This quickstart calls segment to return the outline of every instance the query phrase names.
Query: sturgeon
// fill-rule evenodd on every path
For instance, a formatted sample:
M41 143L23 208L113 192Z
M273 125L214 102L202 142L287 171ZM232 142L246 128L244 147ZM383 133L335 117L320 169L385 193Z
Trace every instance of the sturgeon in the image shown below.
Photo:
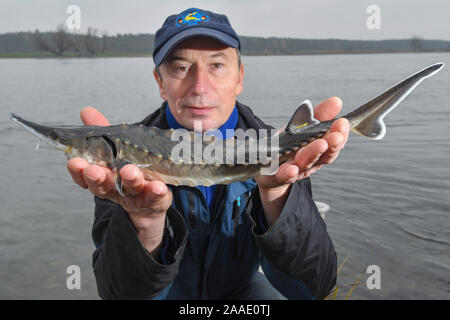
M167 184L196 186L201 185L208 186L218 184L227 184L237 181L243 181L267 173L274 174L279 166L269 172L265 171L275 161L280 164L292 159L296 151L324 135L336 119L321 122L314 118L312 103L305 99L294 113L285 128L263 138L247 139L244 144L245 148L239 147L235 137L223 140L219 138L201 139L201 149L195 146L197 132L189 132L183 137L190 137L192 154L186 159L174 159L173 150L179 146L179 140L173 139L175 130L164 130L154 127L148 127L138 123L106 126L49 126L26 120L12 113L9 118L33 134L66 154L68 158L81 157L90 163L108 167L113 170L116 178L116 188L123 196L119 170L125 165L130 163L140 167L146 180L161 180ZM383 138L386 132L384 117L390 112L425 79L443 69L444 63L436 63L408 77L370 101L344 116L349 121L351 130L367 138L377 140ZM223 147L222 154L210 161L194 161L208 149L213 147ZM264 157L255 156L255 152L269 156L262 161ZM257 149L249 147L252 143L256 143Z

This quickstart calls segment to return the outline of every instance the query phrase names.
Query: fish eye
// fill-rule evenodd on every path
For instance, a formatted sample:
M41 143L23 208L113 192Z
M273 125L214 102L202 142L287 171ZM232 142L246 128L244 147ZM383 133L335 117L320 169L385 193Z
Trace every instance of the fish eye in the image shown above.
M49 137L52 139L57 139L59 136L57 132L53 130L49 133Z
M71 141L69 137L63 137L60 139L60 143L66 145L70 143L70 141Z

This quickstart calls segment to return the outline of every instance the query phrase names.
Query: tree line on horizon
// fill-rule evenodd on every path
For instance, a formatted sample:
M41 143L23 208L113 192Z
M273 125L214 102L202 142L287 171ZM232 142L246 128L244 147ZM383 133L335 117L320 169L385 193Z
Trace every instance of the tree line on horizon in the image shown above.
M54 31L41 32L37 29L33 32L20 32L0 34L0 54L12 54L17 53L40 54L44 53L61 57L65 55L76 56L119 55L152 55L154 34L126 34L108 35L107 31L102 32L90 26L85 33L68 31L64 25L60 23ZM354 40L332 39L304 39L269 37L271 38L241 36L241 50L243 55L283 55L333 53L355 53L400 52L445 51L450 51L450 41L436 40L426 40L416 34L409 39L389 40Z
M75 52L78 55L82 55L86 54L90 55L101 54L105 52L107 47L107 33L99 34L98 30L91 27L88 28L86 34L72 33L68 32L64 25L60 23L55 32L50 32L42 33L37 30L30 36L32 44L37 50L51 53L57 56L63 56L64 52L71 51Z

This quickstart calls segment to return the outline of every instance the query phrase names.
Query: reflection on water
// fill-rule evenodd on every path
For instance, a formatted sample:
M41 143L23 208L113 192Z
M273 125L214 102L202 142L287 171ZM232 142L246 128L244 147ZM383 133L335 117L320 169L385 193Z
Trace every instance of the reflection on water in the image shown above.
M91 255L94 249L90 234L93 217L93 204L91 195L73 184L65 168L66 160L61 153L41 144L38 152L33 151L39 141L8 120L8 113L13 112L32 120L52 123L79 124L79 109L88 105L97 107L114 123L134 122L142 119L161 103L151 71L153 66L150 58L116 58L112 59L0 59L0 92L3 114L0 118L0 153L1 169L0 200L2 204L0 219L0 298L15 299L71 299L98 298L91 263ZM450 232L448 226L450 206L450 144L448 140L450 117L449 101L450 71L448 65L440 73L424 81L386 120L388 129L384 140L372 142L354 134L336 162L312 176L315 199L332 205L326 221L338 255L338 265L349 255L340 273L338 299L343 298L363 271L363 275L351 298L447 298L449 290L449 256ZM436 53L432 54L404 54L262 57L242 57L246 70L245 88L238 100L251 106L262 119L277 127L284 126L297 106L306 98L316 103L329 96L340 96L344 102L343 114L351 111L409 75L438 61L449 62L450 54ZM81 290L66 290L66 267L77 264L81 269ZM369 290L366 286L366 267L377 264L381 270L381 290Z

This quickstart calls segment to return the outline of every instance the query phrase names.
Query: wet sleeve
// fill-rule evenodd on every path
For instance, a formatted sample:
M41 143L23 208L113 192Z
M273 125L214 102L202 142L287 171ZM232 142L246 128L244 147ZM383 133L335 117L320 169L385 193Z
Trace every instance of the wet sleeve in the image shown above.
M168 293L174 279L178 273L179 265L187 240L187 229L181 214L172 207L167 211L164 235L165 239L164 259L166 263L152 257L142 245L138 238L137 233L126 211L119 205L108 200L95 197L95 217L92 232L92 236L96 249L93 254L93 268L100 297L104 299L163 299Z
M327 232L326 226L312 198L311 185L309 178L297 182L292 185L287 201L279 217L271 227L265 230L257 223L259 215L263 214L259 193L256 188L252 196L252 208L249 214L254 225L252 231L256 244L262 253L262 268L272 285L288 299L321 299L327 296L334 287L336 282L336 270L337 258L333 244Z

